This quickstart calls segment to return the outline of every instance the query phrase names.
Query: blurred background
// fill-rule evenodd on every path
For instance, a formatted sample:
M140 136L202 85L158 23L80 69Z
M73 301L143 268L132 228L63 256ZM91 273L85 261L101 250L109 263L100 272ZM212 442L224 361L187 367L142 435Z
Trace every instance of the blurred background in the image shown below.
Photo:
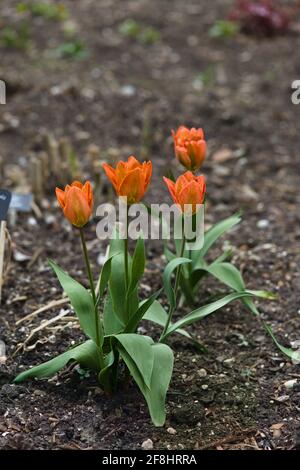
M229 0L187 0L183 2L179 0L69 0L61 1L39 0L19 1L0 1L0 78L5 81L7 89L6 105L0 105L1 175L5 185L24 191L29 187L38 194L50 190L61 179L61 183L84 171L91 177L100 166L99 161L125 158L132 153L141 158L154 158L156 170L160 174L173 158L169 130L183 124L204 128L209 146L209 155L203 171L211 175L211 184L219 202L218 188L226 183L226 194L221 194L222 202L250 203L275 191L271 198L280 201L294 185L299 162L299 108L291 103L291 82L300 77L300 65L297 59L300 42L299 1L250 2Z

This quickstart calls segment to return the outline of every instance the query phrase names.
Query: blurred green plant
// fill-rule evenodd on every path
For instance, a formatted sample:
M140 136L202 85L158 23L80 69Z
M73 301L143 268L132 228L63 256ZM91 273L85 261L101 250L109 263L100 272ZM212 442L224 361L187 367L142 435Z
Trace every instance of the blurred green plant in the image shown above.
M193 82L193 88L200 91L204 88L209 86L213 84L215 80L215 71L213 66L209 66L202 72L196 76Z
M213 38L224 39L228 38L233 37L238 33L239 29L239 25L236 23L232 21L224 20L219 20L215 22L215 23L209 30L209 36Z
M158 31L155 28L151 27L146 27L141 33L139 37L139 41L144 44L153 44L159 41L160 39L160 35Z
M9 25L4 27L0 32L0 45L7 48L18 49L27 49L29 45L29 30L27 24L23 23L15 27Z
M76 38L75 39L70 41L64 42L58 46L55 50L55 56L62 59L64 58L69 59L76 59L78 60L86 58L88 56L88 52L84 43L80 39Z
M160 40L160 35L158 30L151 26L144 27L136 21L132 19L128 19L121 23L119 27L119 32L124 36L135 40L143 44L148 45L156 43Z
M66 20L69 16L68 10L67 10L66 6L61 3L55 4L51 3L47 1L34 1L30 2L22 2L18 3L17 8L17 13L31 13L33 16L37 16L52 20L58 21L62 21Z
M68 159L69 166L72 177L72 179L78 178L79 172L80 174L79 167L79 161L78 157L76 153L72 148L71 150Z
M119 32L123 35L130 38L134 39L138 38L141 32L141 27L139 23L132 19L126 19L119 27Z

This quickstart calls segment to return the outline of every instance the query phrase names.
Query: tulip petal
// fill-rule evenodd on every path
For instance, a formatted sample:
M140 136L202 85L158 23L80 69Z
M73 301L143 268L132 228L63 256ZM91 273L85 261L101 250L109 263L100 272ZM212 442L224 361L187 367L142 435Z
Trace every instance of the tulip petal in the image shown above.
M140 201L144 194L145 190L144 180L141 168L136 168L129 172L125 177L119 189L119 196L126 196L128 200L127 201L128 204L132 204Z
M74 181L71 185L71 187L79 187L77 188L81 189L83 188L83 184L82 183L78 181Z
M194 170L199 169L202 164L205 158L206 150L206 142L203 140L197 142L195 141L190 142L187 146L187 151L190 156L192 168Z
M163 179L168 188L169 191L172 198L175 203L178 203L176 195L175 184L173 181L166 177L163 177Z
M202 128L197 128L199 129L193 128L191 128L190 131L190 139L195 141L204 140L204 132Z
M150 161L143 163L143 170L145 178L145 190L146 190L150 182L152 175L152 162Z
M195 213L197 204L202 204L203 200L197 184L196 181L192 181L186 185L178 196L178 200L183 212L191 214L191 213ZM189 207L184 207L187 206Z
M181 192L184 187L191 181L193 181L195 177L194 176L192 172L188 171L187 171L177 179L175 186L175 190L177 195Z
M103 163L102 166L108 178L111 182L112 183L115 190L118 191L118 186L116 176L116 170L106 163Z
M88 181L83 185L82 190L84 195L85 194L88 204L92 209L93 205L93 191L91 183Z
M62 209L64 209L65 205L65 192L59 188L56 188L55 191L57 199Z
M175 152L176 156L179 161L185 168L190 169L191 169L191 160L189 155L188 152L185 147L183 147L175 146Z
M132 170L136 168L141 167L141 163L133 156L130 156L128 159L127 164L126 163L127 170Z

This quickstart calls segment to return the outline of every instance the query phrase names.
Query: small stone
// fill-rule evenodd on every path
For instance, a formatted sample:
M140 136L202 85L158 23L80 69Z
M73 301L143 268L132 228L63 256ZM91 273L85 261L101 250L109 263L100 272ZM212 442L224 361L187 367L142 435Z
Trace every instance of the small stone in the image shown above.
M283 403L289 400L291 398L287 395L284 395L280 396L274 399L278 402Z
M134 96L136 93L136 88L132 85L125 85L121 87L120 90L121 95L128 97Z
M264 229L268 227L269 225L269 221L266 219L262 219L258 221L257 224L257 228L262 229Z
M13 257L16 262L20 262L21 263L27 261L28 261L32 258L31 257L27 255L20 251L16 250L15 250L13 254Z
M54 335L50 335L48 339L48 340L51 344L55 344L56 340L56 336Z
M203 378L207 376L207 372L206 370L202 368L203 369L198 370L198 373L199 377Z
M28 225L33 227L38 225L38 224L37 220L33 217L29 217L27 221Z
M148 439L144 441L141 446L143 448L141 449L148 450L152 450L153 448L153 441L150 439Z
M56 217L52 214L47 214L45 217L45 221L47 225L51 225L55 223L56 219Z
M37 389L35 390L34 390L33 394L36 396L42 397L46 395L46 393L44 391Z
M225 365L226 364L230 364L234 362L235 362L235 358L228 358L223 361Z
M103 266L107 260L107 256L102 254L100 254L97 259L97 261L98 265Z
M83 88L81 92L81 95L85 98L89 100L93 100L95 98L96 94L95 90L94 90L90 88Z
M204 390L207 390L208 389L208 385L206 384L204 384L200 387Z
M76 133L76 137L75 135L77 141L86 141L90 139L90 133L86 131L80 131Z
M175 435L177 432L174 428L170 427L167 429L167 432L171 435Z
M199 38L197 36L191 35L192 36L188 36L187 41L187 42L190 47L194 47L198 45L199 43Z
M293 389L294 385L298 384L297 383L297 379L291 379L293 380L289 380L284 383L284 387L288 390L289 390Z

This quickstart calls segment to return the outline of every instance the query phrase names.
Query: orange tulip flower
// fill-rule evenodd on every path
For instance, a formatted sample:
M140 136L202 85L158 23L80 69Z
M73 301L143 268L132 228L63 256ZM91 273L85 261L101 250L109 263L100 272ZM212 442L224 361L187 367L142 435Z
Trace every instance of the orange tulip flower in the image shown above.
M200 168L205 158L206 152L206 143L203 130L200 127L199 129L193 128L189 129L184 126L180 126L176 133L172 131L173 138L174 140L175 154L180 163L184 166L187 170L194 171Z
M90 182L88 180L84 185L76 180L71 185L67 185L64 191L56 187L56 196L58 201L60 205L63 210L65 217L76 227L81 228L86 225L90 218L93 210L93 192L92 187Z
M127 197L127 204L133 204L139 202L144 195L149 185L152 174L152 161L141 163L133 156L130 156L127 162L119 161L115 169L105 163L102 165L118 196L123 196Z
M183 213L191 214L195 214L197 211L197 205L203 204L205 198L206 188L206 183L205 179L203 175L199 176L195 176L190 170L179 177L175 183L164 176L164 180L175 203L178 205ZM185 205L190 205L186 207Z

